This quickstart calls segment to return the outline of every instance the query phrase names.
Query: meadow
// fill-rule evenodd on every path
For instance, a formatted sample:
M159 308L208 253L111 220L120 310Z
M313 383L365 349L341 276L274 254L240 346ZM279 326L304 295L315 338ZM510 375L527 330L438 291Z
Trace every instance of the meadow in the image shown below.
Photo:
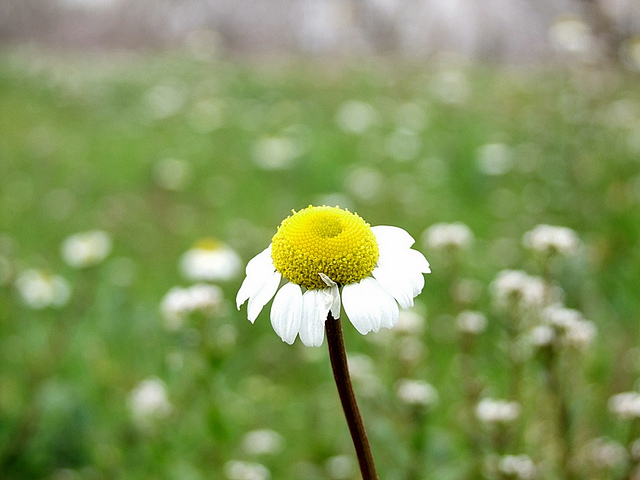
M357 463L334 384L326 347L288 346L273 332L266 307L253 326L234 301L248 260L265 248L284 217L309 205L338 205L356 212L372 225L394 225L408 230L432 266L423 291L395 329L360 335L344 317L343 329L357 396L381 479L632 479L640 460L640 338L640 83L636 74L612 67L568 61L544 66L479 66L448 56L422 63L381 60L204 57L191 51L64 53L24 46L0 52L0 473L2 479L173 479L177 480L358 479ZM185 270L184 254L194 248L230 252L230 261L208 277ZM568 248L539 240L530 234L538 224L567 227ZM72 243L81 232L99 232L87 243Z

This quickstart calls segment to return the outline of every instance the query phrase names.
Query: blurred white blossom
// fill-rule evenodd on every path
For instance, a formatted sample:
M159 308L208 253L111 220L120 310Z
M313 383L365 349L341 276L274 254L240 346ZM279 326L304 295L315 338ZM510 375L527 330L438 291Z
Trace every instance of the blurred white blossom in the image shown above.
M552 305L545 308L542 312L542 319L544 323L554 328L555 331L564 345L580 348L586 347L590 345L597 334L597 331L594 323L584 319L581 312L558 305Z
M278 433L269 429L259 429L247 433L244 437L242 443L244 451L250 455L275 454L282 450L284 443L282 436Z
M29 269L20 273L15 281L15 285L24 302L31 308L38 310L48 307L58 308L64 306L69 300L71 293L71 287L67 280L60 276L39 270L33 269Z
M424 381L408 379L400 379L396 385L396 392L399 399L405 403L410 405L427 406L432 406L437 403L439 397L436 389L430 384Z
M537 347L546 347L552 345L556 337L555 331L551 326L547 325L538 325L532 329L530 333L530 340L533 345Z
M533 478L536 472L535 465L529 456L525 455L505 455L500 458L498 465L498 470L503 474L515 480L528 480Z
M487 318L482 312L465 310L465 311L460 312L456 318L456 324L459 331L464 333L475 334L483 333L487 326Z
M640 393L636 392L625 392L611 396L608 402L608 407L612 413L621 419L625 420L640 419Z
M172 406L168 399L167 391L164 382L156 378L149 378L139 383L132 391L129 396L128 404L133 420L139 427L144 428L152 426L154 422L167 417L171 412Z
M174 287L164 296L161 302L160 307L165 323L166 328L170 330L176 330L182 327L186 316L194 312L211 313L221 306L223 299L223 294L221 289L217 285L201 284L196 284L188 288Z
M480 171L485 174L495 176L504 174L512 168L513 164L513 157L510 147L502 143L491 143L479 147L476 154L476 162Z
M155 163L153 167L153 177L157 185L165 190L174 191L182 191L187 187L191 179L192 173L192 168L190 163L184 160L176 158L162 158Z
M361 134L370 128L377 120L377 111L369 104L361 101L351 100L341 105L336 114L336 121L339 127L344 131L348 133Z
M625 447L618 442L606 437L601 437L590 441L587 445L587 455L590 461L597 467L601 469L612 469L627 461L628 457L628 453Z
M180 270L184 277L190 280L197 281L211 281L228 280L236 276L239 272L241 268L241 260L237 253L231 247L211 239L205 239L196 243L193 248L184 253L180 260Z
M356 467L355 463L351 456L345 455L336 455L329 458L326 463L326 469L329 477L336 480L349 479L353 477Z
M519 416L521 411L521 407L519 403L514 401L508 401L489 398L483 398L478 404L476 408L476 415L478 419L485 423L507 423L516 420Z
M108 256L112 249L112 241L110 235L106 232L99 229L75 234L68 237L62 242L61 253L64 260L69 266L76 268L82 268L92 266L101 262Z
M385 179L382 173L378 170L372 167L356 167L347 174L345 181L347 190L355 197L362 201L377 202L381 196L381 193L385 184Z
M580 243L577 234L572 230L566 227L552 226L543 224L537 226L530 231L525 233L523 237L523 245L535 252L543 254L553 254L555 253L568 256L575 254L577 251Z
M544 281L539 277L530 276L523 271L515 270L502 270L491 284L491 289L496 306L503 308L509 308L514 306L522 308L529 308L542 307L545 301L545 293L546 289Z
M425 320L424 316L414 309L409 309L405 310L401 310L399 314L398 321L392 332L401 333L411 335L419 335L423 333L425 326Z
M264 136L255 143L253 150L253 160L258 167L267 170L281 170L290 168L301 153L299 146L290 138L283 136Z
M227 479L232 480L269 480L271 476L270 472L263 464L235 460L231 460L225 464L224 469Z
M422 237L422 241L426 248L430 248L435 250L452 249L465 249L470 246L474 238L473 233L468 226L461 222L453 223L437 223L432 225L423 232Z

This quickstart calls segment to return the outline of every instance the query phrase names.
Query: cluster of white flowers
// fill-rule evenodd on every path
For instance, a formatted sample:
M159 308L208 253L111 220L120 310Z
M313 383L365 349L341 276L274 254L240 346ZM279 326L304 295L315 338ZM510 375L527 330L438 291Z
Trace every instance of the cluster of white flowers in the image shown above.
M461 312L460 312L456 318L456 323L457 327L460 332L475 335L482 333L487 328L487 318L482 312L466 310Z
M613 396L609 399L608 404L610 411L615 415L622 419L627 420L637 419L640 418L640 393L636 392L624 392Z
M242 443L244 451L250 455L265 455L278 453L284 447L284 440L280 434L270 429L260 429L248 432L244 437Z
M424 231L422 235L423 244L427 247L434 250L455 249L465 249L469 247L473 241L474 237L472 232L468 226L460 222L453 223L438 223L431 226Z
M194 247L183 254L180 260L180 269L185 278L194 281L213 281L228 280L234 277L239 273L241 266L241 260L237 253L230 247L214 240L206 239L198 242Z
M271 477L270 471L262 464L235 460L231 460L225 464L224 468L226 477L230 480L269 480Z
M43 309L48 307L59 308L65 305L69 300L71 293L71 287L67 280L60 276L51 274L43 271L33 269L29 269L20 273L15 281L15 285L24 302L30 307L37 310Z
M559 254L569 256L576 253L580 243L576 232L566 227L552 226L543 224L537 226L530 231L525 233L523 237L523 245L535 252L542 254Z
M221 289L217 285L201 284L196 284L188 288L174 287L163 297L160 307L166 326L169 330L177 330L183 325L185 317L194 312L210 313L219 308L223 300L223 294Z
M165 418L172 412L172 406L169 401L165 384L160 380L156 378L150 378L143 381L134 388L130 394L128 403L131 414L134 421L140 428L146 428L152 426L155 421Z
M519 403L514 401L508 401L489 398L483 398L478 404L476 408L476 415L478 419L485 423L505 423L515 421L519 416L521 411L521 407Z
M539 308L543 306L545 302L545 295L546 287L542 278L531 276L522 271L516 270L502 270L498 275L491 285L494 302L500 308L509 308L515 306L521 308Z
M552 305L545 308L542 313L542 318L546 325L551 326L553 330L554 337L561 341L563 345L571 346L579 348L588 347L594 339L597 333L596 327L593 322L584 319L582 315L579 311L558 305ZM539 346L544 343L538 342Z
M427 407L435 405L439 399L437 390L430 384L424 381L407 379L400 379L396 385L396 391L398 398L408 405L423 406Z
M61 248L61 254L65 262L70 266L74 268L83 268L95 265L101 262L108 256L112 249L112 241L110 236L107 232L100 230L93 230L74 234L70 236L63 241Z
M532 479L536 472L535 465L529 456L525 455L505 455L500 458L498 465L498 470L504 475L515 480L525 480Z

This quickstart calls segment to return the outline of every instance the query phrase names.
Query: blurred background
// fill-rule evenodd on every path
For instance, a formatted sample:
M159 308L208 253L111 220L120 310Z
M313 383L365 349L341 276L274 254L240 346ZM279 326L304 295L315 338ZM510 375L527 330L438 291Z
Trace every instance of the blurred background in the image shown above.
M174 479L178 480L359 479L357 463L337 395L326 349L284 344L270 326L268 304L253 326L234 302L248 260L266 248L281 221L295 209L324 204L350 208L372 225L396 225L408 231L433 267L415 307L402 313L397 327L361 337L344 317L345 340L355 387L381 478L387 480L640 479L640 321L640 5L636 0L566 1L377 0L237 1L2 0L0 10L0 479Z
M79 48L163 48L206 40L199 34L206 30L208 46L230 54L250 55L297 54L336 56L353 55L390 55L424 59L443 50L454 50L472 59L491 62L504 61L519 63L548 60L557 46L582 53L590 58L624 59L632 63L636 62L640 8L635 0L520 0L516 1L492 0L480 3L462 0L284 0L265 2L250 0L226 1L182 0L125 2L121 0L5 0L0 8L0 39L6 43L35 42L46 45Z

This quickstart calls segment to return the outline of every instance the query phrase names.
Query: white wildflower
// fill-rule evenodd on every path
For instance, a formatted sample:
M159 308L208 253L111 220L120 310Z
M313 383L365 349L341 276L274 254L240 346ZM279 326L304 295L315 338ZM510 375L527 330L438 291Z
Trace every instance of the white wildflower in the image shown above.
M218 286L205 284L196 284L188 288L174 287L163 297L160 307L166 326L169 330L177 330L183 325L185 317L194 312L211 313L221 306L223 299L223 295L222 291Z
M224 469L226 477L230 480L268 480L272 477L269 471L263 464L232 460L225 464Z
M485 423L507 423L516 420L519 416L521 411L521 407L519 403L514 401L509 401L486 398L479 402L476 408L476 415L478 419Z
M439 397L435 388L429 383L417 380L405 379L400 379L396 385L396 391L398 398L408 405L431 406L437 403Z
M83 268L95 265L101 262L108 256L112 249L112 241L110 236L107 232L100 230L93 230L72 235L65 239L62 244L61 251L62 256L65 262L72 267L77 268Z
M537 226L530 231L525 233L523 237L523 245L535 252L542 254L560 254L566 256L574 255L577 251L580 243L576 232L566 227L552 226L543 224Z
M587 446L588 450L587 454L589 458L598 468L607 469L615 468L616 467L627 460L628 454L624 446L617 442L605 437L593 439Z
M284 443L282 436L278 433L269 429L259 429L247 433L244 437L242 442L244 451L248 454L251 455L275 454L282 450Z
M140 427L145 428L150 426L156 421L167 417L170 413L172 409L171 403L169 402L165 384L160 380L156 378L149 378L138 384L130 394L128 403L130 411L134 421Z
M180 269L185 278L195 281L213 281L228 280L234 277L239 273L241 266L241 260L237 253L230 247L226 245L211 239L205 239L196 243L193 248L183 254L180 261Z
M544 347L552 345L556 337L554 329L548 325L538 325L532 329L530 333L530 337L531 343L535 346L540 347Z
M612 413L621 419L628 420L636 419L640 418L640 393L636 392L625 392L618 394L611 397L608 402L608 407Z
M535 474L535 465L529 456L525 455L505 455L500 458L498 466L498 470L505 475L518 480L527 480L533 478Z
M517 306L521 308L530 308L541 307L545 301L545 293L546 289L544 281L539 277L530 276L524 272L516 270L502 270L498 275L491 285L494 301L499 308L508 308L512 306Z
M459 331L465 333L473 334L475 335L483 332L487 326L487 318L483 313L475 311L466 310L459 313L456 319L456 324Z
M422 235L423 244L428 248L436 250L453 249L465 249L469 247L473 241L473 233L468 226L461 222L453 223L438 223L433 225L426 229Z
M24 302L31 308L38 310L48 307L58 308L64 306L69 300L71 293L71 287L67 280L60 276L47 273L43 271L33 269L29 269L20 273L15 282L16 287Z

